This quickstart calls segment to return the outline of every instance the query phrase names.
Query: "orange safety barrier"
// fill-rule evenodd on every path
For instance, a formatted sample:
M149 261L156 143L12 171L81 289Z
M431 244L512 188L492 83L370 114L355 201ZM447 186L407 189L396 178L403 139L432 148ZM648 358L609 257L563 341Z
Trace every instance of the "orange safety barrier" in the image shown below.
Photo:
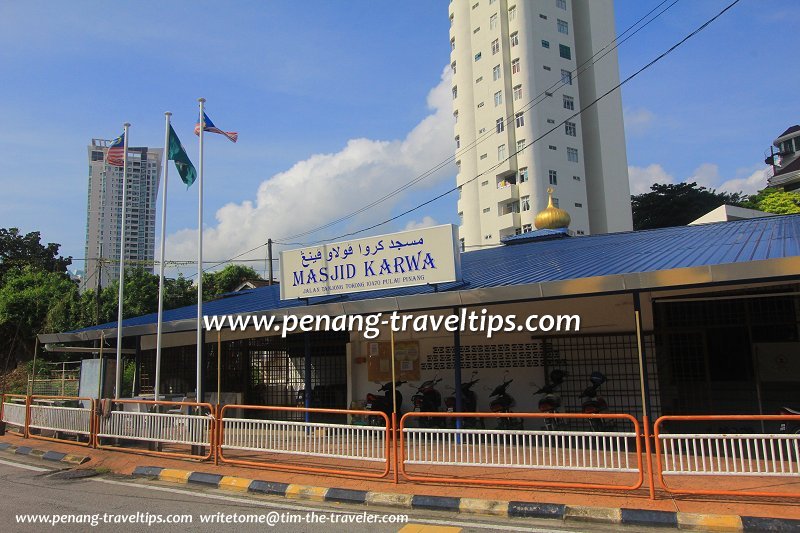
M214 415L214 407L208 403L122 399L98 401L100 408L96 416L95 429L95 447L153 456L207 460L213 456L216 445L215 438L217 421ZM109 411L106 415L102 407L105 401L115 404L178 408L181 412L186 408L187 413L163 413L155 411ZM107 446L100 443L102 438L108 438L146 442L157 449L142 449ZM160 449L165 444L181 445L208 449L204 455L179 452L165 452ZM207 411L208 415L195 415L188 413L192 409ZM104 420L117 418L107 425ZM209 428L204 428L207 419Z
M644 479L639 423L633 416L625 414L523 413L477 413L409 412L402 417L400 423L400 457L398 464L400 472L405 479L412 481L458 484L521 487L539 487L633 491L641 488ZM636 475L635 481L629 485L539 480L466 478L409 474L406 464L422 464L433 467L455 466L465 468L480 468L485 472L487 468L503 467L542 470L621 472ZM605 424L624 420L632 425L631 431L619 432L612 431L530 430L504 428L495 430L477 429L408 428L408 422L416 418L483 419L512 419L549 421L560 420L586 420L593 424ZM408 449L409 436L415 433L421 436ZM628 450L628 442L632 438L635 443L634 450ZM559 453L553 453L551 445L560 445ZM630 461L630 453L635 454L634 467ZM587 453L586 445L596 446ZM614 446L625 448L615 452ZM561 459L563 464L554 463Z
M338 475L363 478L384 478L389 474L391 462L390 445L390 421L386 414L378 411L272 406L232 405L224 405L219 414L217 445L217 459L225 463L282 470ZM371 417L383 418L383 424L376 426L276 420L225 418L225 412L235 409L271 412L360 416L367 420ZM382 470L377 472L343 468L280 463L276 462L227 457L223 453L224 449L259 453L278 454L307 458L314 457L343 460L370 461L383 464ZM232 427L227 428L229 437L226 441L226 419ZM289 432L289 428L295 428L294 432Z
M89 397L32 395L28 403L27 413L28 425L28 436L32 438L86 446L90 446L94 444L95 429L94 420L95 399ZM53 420L49 422L61 423L61 427L55 427L55 423L50 425L53 427L40 427L34 419L33 412L37 399L40 403L51 402L71 402L86 401L90 403L90 408L67 408L72 413L78 410L85 410L88 417L88 431L84 432L75 427L70 428L62 426L75 425L80 421L76 420L69 420L69 416L62 416L60 420ZM76 440L53 437L30 433L32 428L40 431L52 431L57 435L61 433L75 433ZM88 441L84 442L79 441L80 435L85 435ZM50 406L60 410L65 409L60 406Z
M713 422L728 421L770 423L791 422L800 430L800 415L709 415L705 416L661 416L654 425L655 450L659 482L664 489L672 494L695 495L708 495L800 498L800 433L777 432L773 433L700 433L694 434L665 432L661 426L670 422ZM664 475L682 475L694 480L708 476L718 481L722 478L774 477L778 476L795 478L795 490L786 492L743 489L730 491L731 481L725 483L726 489L688 488L684 487L678 488L667 485ZM667 446L662 440L667 440L671 443Z
M21 425L12 423L9 425L17 426L21 427L22 431L16 431L8 429L6 431L13 434L28 438L28 430L29 412L28 407L30 399L27 395L15 394L2 394L2 401L0 404L0 420L4 419L6 414L5 407L7 399L23 399L24 411L24 423ZM20 402L8 402L13 405L20 405ZM10 424L7 421L6 426Z

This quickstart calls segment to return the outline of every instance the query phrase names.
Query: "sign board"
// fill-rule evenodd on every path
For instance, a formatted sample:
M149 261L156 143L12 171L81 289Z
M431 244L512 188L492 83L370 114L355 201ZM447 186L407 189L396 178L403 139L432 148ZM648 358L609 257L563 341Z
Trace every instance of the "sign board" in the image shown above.
M395 341L395 376L398 381L420 381L420 349L418 341ZM392 380L391 357L391 342L375 341L367 343L368 371L368 380L374 382L386 382Z
M280 285L281 299L305 298L457 281L461 279L460 264L460 253L458 249L457 229L453 224L432 227L336 243L280 252Z

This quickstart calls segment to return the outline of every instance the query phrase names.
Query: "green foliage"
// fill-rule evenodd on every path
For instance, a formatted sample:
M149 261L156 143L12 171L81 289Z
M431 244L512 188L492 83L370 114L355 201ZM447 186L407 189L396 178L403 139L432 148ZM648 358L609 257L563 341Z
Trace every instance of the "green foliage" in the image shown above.
M745 198L741 193L719 193L712 189L708 189L693 182L674 184L652 184L651 192L632 196L633 227L636 230L685 225L714 209L724 204L740 206Z
M796 192L786 192L781 189L775 188L765 188L754 195L750 196L743 206L748 208L760 210L768 213L779 214L795 214L800 213L800 193Z
M134 361L128 361L124 366L121 382L121 397L127 398L132 397L134 381L136 377L136 366Z
M60 245L55 243L49 243L45 246L40 243L40 232L31 232L25 235L21 235L18 228L0 228L0 283L7 273L12 270L20 270L29 267L55 273L63 273L71 263L71 257L65 258L58 256Z
M216 272L203 274L203 294L204 300L208 300L232 291L245 281L250 280L259 280L261 279L257 272L251 268L241 265L231 264Z

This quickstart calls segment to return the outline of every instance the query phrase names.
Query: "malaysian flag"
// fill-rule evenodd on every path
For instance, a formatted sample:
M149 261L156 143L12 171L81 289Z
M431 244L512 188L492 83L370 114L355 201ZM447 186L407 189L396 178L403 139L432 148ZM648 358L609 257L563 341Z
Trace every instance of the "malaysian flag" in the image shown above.
M236 143L238 139L238 132L227 132L220 129L216 127L204 111L203 113L204 121L204 126L203 131L215 133L223 135L233 142ZM201 126L199 120L194 129L195 134L199 136Z
M106 158L106 164L120 167L124 166L124 133L113 141L108 150Z

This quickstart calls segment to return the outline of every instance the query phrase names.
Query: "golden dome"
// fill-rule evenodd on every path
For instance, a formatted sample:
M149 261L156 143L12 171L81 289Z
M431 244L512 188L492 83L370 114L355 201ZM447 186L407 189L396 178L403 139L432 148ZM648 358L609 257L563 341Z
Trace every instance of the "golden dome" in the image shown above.
M553 189L549 187L547 191L549 196L548 206L536 215L534 223L537 229L554 229L567 228L571 221L571 217L566 211L554 206L552 197Z

